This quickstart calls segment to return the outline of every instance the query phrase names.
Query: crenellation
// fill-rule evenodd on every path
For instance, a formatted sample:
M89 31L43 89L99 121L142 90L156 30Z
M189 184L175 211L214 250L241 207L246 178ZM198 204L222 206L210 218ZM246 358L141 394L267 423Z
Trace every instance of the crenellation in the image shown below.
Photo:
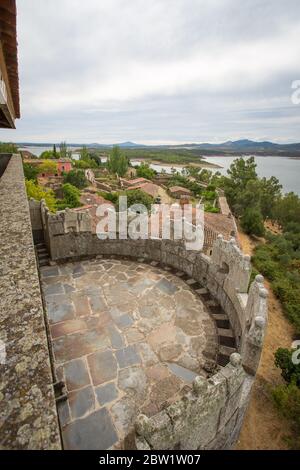
M233 445L238 435L246 409L253 380L260 358L267 318L267 292L263 284L263 277L258 275L248 291L251 269L250 257L243 254L234 239L227 241L220 235L214 243L211 258L202 252L187 251L182 240L138 239L110 239L100 240L91 229L88 219L84 213L68 210L52 215L42 202L42 218L44 222L45 238L49 243L52 260L59 263L68 260L79 260L86 257L109 256L127 257L154 261L184 273L206 288L209 294L228 316L235 340L238 353L231 354L230 363L223 367L208 379L199 376L194 380L192 389L183 394L181 398L158 413L151 416L140 415L135 423L137 449L169 449L176 448L187 449L228 448Z

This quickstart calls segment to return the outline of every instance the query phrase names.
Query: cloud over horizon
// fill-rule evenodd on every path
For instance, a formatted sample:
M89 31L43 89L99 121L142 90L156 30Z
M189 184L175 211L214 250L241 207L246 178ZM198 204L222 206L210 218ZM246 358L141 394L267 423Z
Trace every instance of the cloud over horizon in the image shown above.
M236 0L133 0L87 0L83 3L78 0L53 0L49 2L38 2L34 0L17 0L21 109L21 120L17 121L17 131L1 131L0 140L47 142L57 141L110 143L131 140L142 143L223 141L244 138L282 142L300 141L300 106L291 103L291 83L300 78L300 4L298 0L264 0L246 0L242 3Z

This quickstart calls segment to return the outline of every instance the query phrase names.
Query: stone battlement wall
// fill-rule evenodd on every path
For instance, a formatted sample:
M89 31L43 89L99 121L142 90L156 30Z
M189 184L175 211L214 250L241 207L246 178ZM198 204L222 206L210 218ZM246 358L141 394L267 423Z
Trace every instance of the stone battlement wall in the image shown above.
M98 239L97 235L91 231L88 214L71 211L66 211L52 215L42 202L41 206L45 235L52 260L58 262L98 256L96 255L142 258L159 262L184 272L207 288L211 295L216 298L228 316L236 339L237 349L240 354L231 356L231 362L213 377L207 380L197 376L192 391L187 393L181 400L151 418L140 416L136 426L136 444L138 448L169 449L176 447L183 449L230 448L238 436L250 395L251 388L260 358L267 321L267 292L263 284L263 277L258 275L248 291L251 272L250 258L242 253L234 239L227 241L220 235L214 243L211 258L200 252L186 250L183 241L153 239L143 240Z
M155 415L149 418L144 415L139 415L136 422L136 445L139 450L162 449L179 449L192 450L215 449L230 449L238 437L245 412L253 379L249 378L242 367L240 355L236 353L231 356L230 363L208 380L199 376L194 380L192 390L179 400Z

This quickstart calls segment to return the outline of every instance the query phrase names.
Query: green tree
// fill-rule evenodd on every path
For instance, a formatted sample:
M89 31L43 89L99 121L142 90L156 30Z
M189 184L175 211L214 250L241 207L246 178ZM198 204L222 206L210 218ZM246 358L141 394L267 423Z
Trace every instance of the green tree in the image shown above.
M282 186L279 181L276 177L273 176L267 180L264 176L260 181L260 205L262 214L264 219L269 218L274 218L274 210L281 196Z
M25 180L27 194L28 198L32 198L38 201L44 199L50 211L55 212L56 210L56 202L57 202L55 198L54 193L52 190L47 190L42 187L36 183L32 180Z
M23 165L24 175L27 180L31 180L36 181L38 173L39 173L37 166L24 162Z
M116 174L121 177L125 175L127 171L128 167L128 160L126 156L122 153L119 147L120 146L114 146L108 158L107 165L108 168L111 173Z
M54 155L54 154L53 150L46 150L48 151L43 151L39 157L39 159L43 160L46 159L44 160L50 159L54 159L58 158L58 154Z
M57 172L57 163L53 162L55 161L47 160L42 163L42 164L38 166L38 173L41 174L56 174Z
M59 146L60 150L60 157L63 158L70 158L72 153L68 148L66 142L64 141L62 142L61 142Z
M245 210L245 211L242 217L241 218L241 226L245 232L246 233L250 235L263 236L265 231L264 232L264 227L262 215L259 209L254 207L250 207Z
M88 182L85 176L85 174L83 170L77 169L76 170L72 170L68 173L64 173L64 183L69 183L79 189L82 189L88 186Z
M246 160L242 158L239 158L234 161L227 172L229 177L223 177L223 183L226 195L228 199L229 204L233 207L236 202L238 197L245 189L249 181L257 179L256 166L255 162L254 157L250 157L250 158Z
M300 198L294 192L290 192L283 197L277 201L277 203L274 208L274 215L276 219L281 225L284 228L291 222L299 224L300 222Z
M69 183L67 183L62 186L63 192L63 196L64 196L63 200L59 201L58 205L59 209L63 209L67 207L72 208L80 207L81 203L80 202L80 191L74 186Z
M83 146L81 150L80 151L80 158L83 160L89 160L89 157L90 159L89 153L86 146Z
M53 146L53 154L54 158L58 158L56 147L55 143Z
M149 211L151 207L151 204L153 204L153 198L149 195L140 190L129 190L131 191L126 191L125 194L127 197L127 204L128 208L133 205L136 204L143 204Z
M137 167L137 176L140 177L150 180L151 180L155 177L156 173L156 171L150 168L149 164L145 163L141 163L141 165Z

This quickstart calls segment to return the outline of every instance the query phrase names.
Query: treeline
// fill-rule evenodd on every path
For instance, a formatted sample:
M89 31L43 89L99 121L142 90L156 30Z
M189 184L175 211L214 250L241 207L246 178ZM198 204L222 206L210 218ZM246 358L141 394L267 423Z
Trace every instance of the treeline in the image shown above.
M250 157L248 160L238 159L231 166L227 176L221 178L219 183L223 186L229 203L234 213L240 221L242 228L250 235L265 236L264 240L256 247L252 260L254 267L270 281L273 291L281 302L285 314L295 327L296 335L300 333L300 197L293 193L283 194L279 181L274 176L269 179L257 177L255 159ZM297 351L279 348L275 355L275 365L281 369L285 383L274 388L272 395L276 406L284 416L291 420L294 435L288 439L291 448L300 449L300 350L297 356ZM264 228L268 219L277 224L280 233L274 234Z

